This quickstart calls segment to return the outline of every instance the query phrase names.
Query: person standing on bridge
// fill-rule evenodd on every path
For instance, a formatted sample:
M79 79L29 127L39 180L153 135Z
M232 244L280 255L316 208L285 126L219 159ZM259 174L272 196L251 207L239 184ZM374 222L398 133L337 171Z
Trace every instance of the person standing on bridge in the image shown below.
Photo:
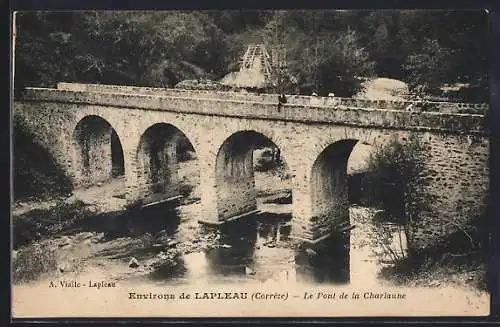
M278 112L282 111L281 110L282 103L283 104L287 103L287 100L284 94L281 94L278 99Z

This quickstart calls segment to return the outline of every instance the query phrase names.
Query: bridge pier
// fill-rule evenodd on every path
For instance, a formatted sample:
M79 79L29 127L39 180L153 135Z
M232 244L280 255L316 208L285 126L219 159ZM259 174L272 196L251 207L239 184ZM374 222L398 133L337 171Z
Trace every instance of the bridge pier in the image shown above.
M73 156L72 175L75 187L82 186L88 186L95 185L100 182L103 182L112 178L113 161L112 144L112 127L101 118L94 116L90 116L83 119L78 123L73 132L73 140L72 144L73 150Z
M252 164L251 152L250 155L244 154L240 157L235 159L242 162L227 167L222 171L215 172L214 169L208 169L200 172L200 185L203 195L202 200L202 213L199 222L206 225L219 226L227 222L246 217L257 212L257 207L255 185Z
M208 161L211 156L205 155L203 152L199 153L200 162L204 162L206 165L206 169L200 169L200 191L203 195L201 198L201 210L199 219L199 223L209 225L218 225L219 221L217 213L217 195L216 188L217 188L215 176L215 169L213 163L216 159L211 159L214 161Z
M310 187L307 176L295 181L292 191L292 196L293 200L292 205L292 216L290 237L304 241L311 241L315 238L312 232L312 223L310 219L311 215L311 208Z
M148 148L140 150L138 156L137 183L139 188L146 203L168 198L179 195L179 189L178 166L176 155L176 145L174 142L158 143L149 144Z
M216 148L200 156L200 160L207 163L214 163L216 166L208 164L208 169L200 170L200 185L203 196L202 199L202 216L200 219L200 223L211 225L220 225L226 222L245 217L257 212L257 206L253 164L253 144L249 143L244 134L239 135L234 135L224 142L220 148Z
M294 202L292 228L292 237L314 244L318 243L332 235L340 233L349 228L350 223L349 210L347 165L350 154L357 141L353 140L343 140L330 145L322 151L311 165L306 163L306 167L313 167L310 170L306 168L304 178L297 183L293 196Z
M156 140L153 142L142 140L138 150L132 151L129 155L130 168L131 173L127 174L127 193L126 198L129 203L135 203L139 201L145 205L173 198L178 198L180 194L178 171L178 165L176 151L176 142L172 141Z
M249 146L235 146L228 143L224 144L221 150L221 154L217 158L216 171L217 193L217 203L218 219L224 221L234 217L243 215L256 210L257 206L255 184L253 164L253 148Z

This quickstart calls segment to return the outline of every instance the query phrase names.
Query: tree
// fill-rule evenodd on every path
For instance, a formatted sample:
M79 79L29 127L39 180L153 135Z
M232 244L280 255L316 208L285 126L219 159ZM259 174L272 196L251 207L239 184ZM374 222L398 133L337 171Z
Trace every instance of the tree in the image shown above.
M437 40L431 39L426 39L422 45L422 49L409 55L402 68L408 72L407 79L411 90L418 95L431 94L437 95L441 92L440 88L447 79L449 72L452 50L442 47Z
M16 91L25 85L52 86L59 81L170 87L185 79L204 78L217 79L237 69L238 60L250 43L265 43L269 49L276 47L286 56L288 72L278 70L276 79L283 80L277 91L295 92L293 83L286 82L289 73L297 80L300 92L309 94L313 91L325 95L332 91L337 95L352 96L362 87L358 77L368 77L373 74L400 79L410 84L419 93L440 92L441 84L458 82L468 85L467 92L459 92L452 97L457 100L487 101L487 80L488 21L482 11L335 11L323 10L249 11L187 12L178 11L162 12L20 12L17 17L16 62Z
M349 97L359 92L362 88L362 81L361 77L367 77L373 74L374 63L370 59L365 49L358 44L358 36L356 32L351 30L347 30L339 33L328 33L304 41L300 50L300 54L296 52L291 55L295 58L290 62L290 69L293 75L297 77L300 88L306 92L314 91L321 95L327 95L332 91L338 96Z
M366 48L369 53L371 58L375 61L375 70L377 75L397 78L401 78L402 76L400 67L407 55L407 51L402 44L399 32L399 25L400 11L372 11L362 18L362 23L358 30L361 35L361 41L366 44Z
M52 86L55 81L62 81L76 77L75 71L64 64L70 62L74 53L72 44L70 40L70 28L72 19L72 15L64 15L48 12L19 12L16 17L17 27L15 58L15 87L16 93L21 90L24 86Z
M18 19L18 36L16 42L16 80L20 86L26 84L41 86L52 86L61 81L152 86L172 86L180 80L188 78L211 77L216 78L223 74L228 63L226 39L211 17L201 12L156 12L152 13L124 12L31 12L21 14Z
M446 94L451 99L459 101L487 101L488 87L487 67L488 45L488 19L483 11L460 11L403 11L399 13L399 30L397 38L401 40L401 49L408 54L401 66L407 74L403 78L417 94L443 95L440 88L445 84L463 83L466 87L466 91L455 94Z

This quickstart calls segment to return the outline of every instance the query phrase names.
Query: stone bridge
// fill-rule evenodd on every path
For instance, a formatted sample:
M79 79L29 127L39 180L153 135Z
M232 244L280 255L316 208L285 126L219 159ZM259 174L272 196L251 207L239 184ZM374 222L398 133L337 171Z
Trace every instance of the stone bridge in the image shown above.
M484 210L489 188L489 134L485 122L485 106L450 103L359 100L355 99L290 96L285 104L278 105L278 95L229 92L195 91L103 85L60 83L56 89L28 88L14 104L14 113L24 120L72 180L75 187L103 182L118 175L124 175L126 199L132 202L140 200L146 203L178 196L176 145L181 134L191 142L199 160L202 216L200 223L218 225L253 212L257 209L253 165L253 148L264 140L272 141L278 148L292 176L292 233L295 237L314 242L330 234L331 227L349 220L347 193L347 160L357 141L378 146L394 137L404 141L413 132L431 147L432 182L429 190L435 197L435 214L424 218L412 244L416 246L427 246L455 229L458 221Z

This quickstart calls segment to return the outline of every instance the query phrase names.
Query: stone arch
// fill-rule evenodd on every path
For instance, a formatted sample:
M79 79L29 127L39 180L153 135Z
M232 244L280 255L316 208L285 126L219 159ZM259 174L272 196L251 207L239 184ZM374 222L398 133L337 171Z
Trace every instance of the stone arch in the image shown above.
M172 124L162 122L155 123L148 127L140 137L136 152L136 162L137 188L144 202L152 202L158 200L163 200L180 195L178 176L178 158L177 149L180 140L187 140L189 146L195 151L193 144L181 130Z
M256 147L264 145L274 145L278 150L279 159L283 161L287 171L290 171L288 164L280 146L281 142L276 138L252 129L245 129L236 132L227 137L217 151L215 169L217 212L218 220L226 220L236 216L248 213L257 209L254 169L253 152Z
M348 185L347 172L347 165L350 154L355 146L359 141L355 139L342 139L331 144L324 148L316 158L312 165L310 175L311 209L311 219L314 223L314 238L322 237L330 232L331 228L349 221Z
M73 131L72 139L73 155L73 167L75 182L76 186L83 185L91 185L108 180L115 177L123 176L125 172L124 155L121 140L116 131L107 120L98 115L87 115L78 121Z
M312 150L311 157L315 160L324 150L332 144L339 141L346 140L357 140L359 143L368 145L375 146L382 144L389 138L384 131L361 128L346 127L339 130L330 134L326 134L319 138L318 142L312 146ZM391 136L393 133L390 133Z
M220 141L220 144L228 139L233 134L244 131L252 131L261 134L274 143L286 159L288 164L292 165L292 161L295 159L293 155L288 153L290 149L289 148L290 143L288 139L287 140L288 135L284 134L283 129L284 131L285 124L277 122L271 126L267 124L262 124L258 122L250 120L237 120L228 127L225 134ZM216 152L218 152L221 146L219 145Z

